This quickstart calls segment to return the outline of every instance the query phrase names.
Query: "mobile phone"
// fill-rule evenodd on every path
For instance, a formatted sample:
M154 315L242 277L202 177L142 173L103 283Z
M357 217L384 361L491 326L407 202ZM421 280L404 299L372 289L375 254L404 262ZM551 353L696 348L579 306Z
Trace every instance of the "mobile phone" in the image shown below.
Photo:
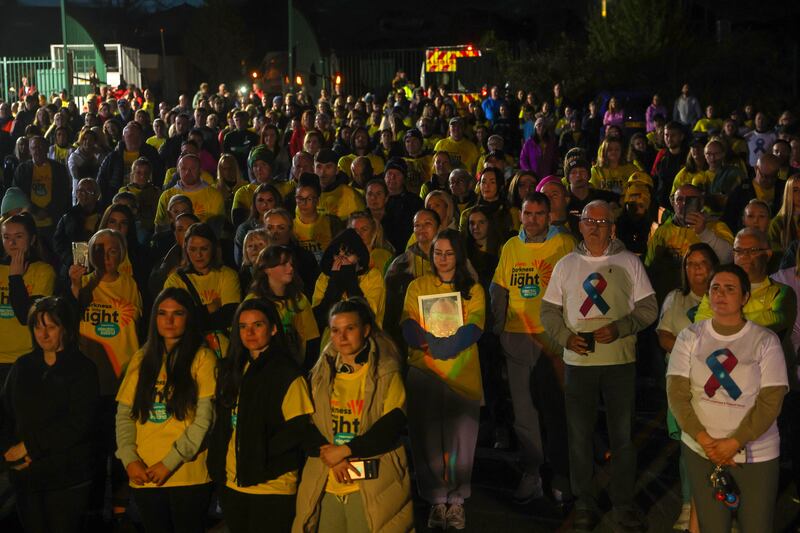
M368 459L364 460L358 459L352 459L348 462L359 472L356 474L351 470L347 471L352 480L368 480L378 478L378 459Z
M577 334L586 342L587 346L587 352L593 352L595 349L595 340L593 332L581 332Z
M686 198L685 205L685 217L692 213L699 213L701 209L700 207L701 197L690 197Z

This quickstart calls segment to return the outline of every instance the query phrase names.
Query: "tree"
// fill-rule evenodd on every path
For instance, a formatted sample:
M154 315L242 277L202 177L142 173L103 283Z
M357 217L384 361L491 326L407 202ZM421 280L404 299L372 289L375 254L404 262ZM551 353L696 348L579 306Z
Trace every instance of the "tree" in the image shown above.
M609 7L608 16L603 18L598 8L589 14L587 23L588 43L587 54L602 67L599 72L603 83L613 85L620 81L629 86L652 86L654 80L664 80L668 78L671 85L676 83L676 71L679 58L692 44L682 3L671 0L617 0Z

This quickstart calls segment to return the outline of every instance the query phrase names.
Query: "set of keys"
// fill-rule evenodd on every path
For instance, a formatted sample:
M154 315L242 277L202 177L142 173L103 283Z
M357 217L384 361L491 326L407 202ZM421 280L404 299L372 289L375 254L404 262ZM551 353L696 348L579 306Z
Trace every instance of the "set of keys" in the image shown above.
M715 499L721 502L732 511L738 508L740 501L740 491L733 477L726 467L721 465L717 465L711 474L710 479Z

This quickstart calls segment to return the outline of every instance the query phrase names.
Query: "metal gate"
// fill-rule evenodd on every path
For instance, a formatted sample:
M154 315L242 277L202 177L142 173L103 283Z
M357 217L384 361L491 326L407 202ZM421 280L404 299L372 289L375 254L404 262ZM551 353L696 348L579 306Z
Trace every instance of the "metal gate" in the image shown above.
M392 50L357 51L336 53L331 55L330 65L333 72L341 72L343 80L344 93L362 95L368 92L379 94L383 97L391 90L391 83L397 71L401 69L405 71L407 79L417 83L421 66L424 64L425 56L424 51L419 49L399 49Z
M19 94L23 77L27 78L29 85L36 86L40 93L48 94L60 85L64 85L63 61L52 61L47 57L0 57L0 95L6 102L12 102L20 99Z

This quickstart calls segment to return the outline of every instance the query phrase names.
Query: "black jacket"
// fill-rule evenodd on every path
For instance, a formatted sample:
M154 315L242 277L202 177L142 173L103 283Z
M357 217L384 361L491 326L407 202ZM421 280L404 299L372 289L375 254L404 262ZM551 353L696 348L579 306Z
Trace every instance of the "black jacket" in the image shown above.
M385 213L383 222L384 226L386 239L391 243L395 250L405 250L408 241L413 231L413 220L415 213L424 207L422 199L418 195L405 191L403 193L396 195L389 196L385 208Z
M124 154L125 146L124 142L120 142L102 161L97 177L97 181L101 191L100 203L105 207L111 204L113 197L125 183L124 176L130 169L126 168L124 161ZM161 187L164 177L164 165L155 148L143 142L139 150L140 157L146 158L152 164L152 180L154 184Z
M73 263L72 242L88 242L89 238L94 234L94 231L88 231L85 227L87 215L80 205L74 205L68 209L58 222L53 239L53 244L54 250L58 257L62 268L62 274L65 274L69 267ZM97 223L101 222L98 215Z
M290 356L271 346L252 362L243 376L239 393L237 418L236 451L236 485L246 487L272 480L287 472L299 469L302 465L302 445L308 436L312 426L308 415L299 416L287 421L283 417L282 404L290 385L303 373ZM216 421L210 434L207 464L210 475L215 482L223 484L227 481L226 458L229 444L233 430L231 422L232 409L222 406L222 402L216 401Z
M2 423L0 427L0 446L4 450L23 441L31 459L31 466L18 472L12 470L12 476L35 489L54 489L72 486L92 478L95 446L93 436L97 432L95 415L98 397L98 380L96 366L76 349L59 352L54 366L47 366L39 349L18 358L11 369L2 393Z
M735 235L743 226L742 218L744 209L751 199L756 198L756 194L753 184L752 179L743 182L729 192L722 219ZM784 183L777 179L774 188L774 195L773 200L770 206L771 213L777 213L781 208L783 203Z

